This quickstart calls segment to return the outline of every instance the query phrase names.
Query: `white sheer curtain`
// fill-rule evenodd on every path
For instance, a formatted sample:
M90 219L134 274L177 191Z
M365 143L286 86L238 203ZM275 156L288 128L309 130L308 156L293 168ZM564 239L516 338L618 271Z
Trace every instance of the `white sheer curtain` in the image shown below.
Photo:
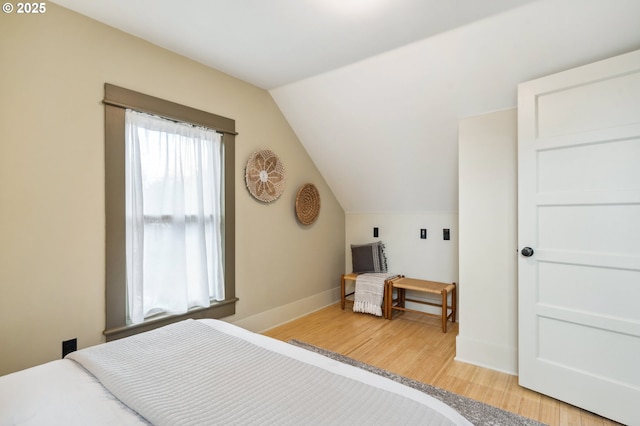
M126 110L126 215L127 295L128 321L133 324L143 322L145 318L158 313L183 313L193 307L208 307L211 299L224 300L221 203L222 197L221 135L212 130L172 121L134 111Z

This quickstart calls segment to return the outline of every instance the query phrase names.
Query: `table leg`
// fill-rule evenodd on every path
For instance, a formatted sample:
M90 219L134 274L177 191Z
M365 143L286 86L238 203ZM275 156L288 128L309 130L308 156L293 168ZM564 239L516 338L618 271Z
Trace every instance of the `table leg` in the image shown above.
M452 313L451 318L453 323L457 322L456 321L457 301L456 294L457 296L457 287L455 282L454 281L453 286L454 286L451 292L452 296Z
M447 305L447 293L446 289L441 290L442 300L442 327L443 333L446 333L447 323L448 310Z
M344 273L341 277L341 309L344 310L345 308L345 282Z
M384 291L383 304L383 318L386 319L390 319L389 313L390 309L389 304L389 293L392 288L389 280L385 280L384 284L384 288L383 293Z

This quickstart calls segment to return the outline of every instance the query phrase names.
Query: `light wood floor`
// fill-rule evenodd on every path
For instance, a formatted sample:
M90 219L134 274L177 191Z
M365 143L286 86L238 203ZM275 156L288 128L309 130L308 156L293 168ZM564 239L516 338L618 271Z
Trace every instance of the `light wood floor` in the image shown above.
M391 321L369 315L354 313L349 306L343 311L339 303L263 333L284 341L295 339L342 354L377 367L475 399L502 409L528 417L549 425L596 425L601 426L618 424L594 414L521 387L517 383L517 377L453 360L455 353L455 341L459 326L450 324L447 334L442 333L440 319L409 313L396 313Z

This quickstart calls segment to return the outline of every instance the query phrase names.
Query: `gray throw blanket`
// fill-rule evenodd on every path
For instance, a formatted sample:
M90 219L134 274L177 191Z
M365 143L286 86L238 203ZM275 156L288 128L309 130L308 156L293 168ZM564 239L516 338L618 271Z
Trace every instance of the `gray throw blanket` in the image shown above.
M371 314L377 316L382 316L382 306L384 294L384 286L386 280L396 276L396 275L385 273L365 273L356 277L353 311L358 312Z
M267 349L193 320L186 320L156 330L74 352L67 357L78 362L97 378L111 393L154 425L233 425L268 424L272 425L351 424L375 425L406 424L451 425L452 420L435 410L412 399L326 370Z

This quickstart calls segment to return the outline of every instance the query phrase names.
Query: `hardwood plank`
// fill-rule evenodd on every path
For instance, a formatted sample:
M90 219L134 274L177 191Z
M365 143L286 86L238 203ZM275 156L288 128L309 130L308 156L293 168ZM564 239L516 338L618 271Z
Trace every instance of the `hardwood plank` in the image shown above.
M533 419L552 426L613 426L619 424L589 412L519 386L517 377L454 360L455 354L455 342L458 331L458 324L449 323L447 333L442 333L440 320L409 312L396 313L392 320L353 312L348 305L343 311L338 303L268 331L264 335L285 341L295 339L342 354L389 371L442 388Z
M581 426L581 419L580 412L581 410L574 406L564 403L560 403L560 421L559 425L564 426Z
M494 372L494 376L487 394L482 401L493 406L499 407L504 395L507 391L509 384L509 375L504 373Z
M519 413L522 398L520 394L522 389L517 383L517 377L511 375L508 380L507 391L503 394L501 402L499 408L512 412Z
M545 395L541 395L540 404L538 417L540 421L546 424L558 424L560 421L560 402L552 398Z

